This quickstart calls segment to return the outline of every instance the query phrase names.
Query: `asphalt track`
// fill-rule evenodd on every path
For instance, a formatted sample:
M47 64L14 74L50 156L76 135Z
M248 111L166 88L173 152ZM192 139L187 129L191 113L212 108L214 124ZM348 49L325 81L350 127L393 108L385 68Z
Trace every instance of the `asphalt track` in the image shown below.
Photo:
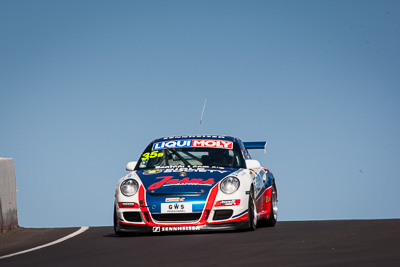
M114 235L112 227L92 227L83 233L56 245L8 258L0 259L0 267L14 266L160 266L242 266L251 265L266 266L270 265L281 266L400 266L400 219L391 220L364 220L280 222L273 228L259 228L254 232L231 232L175 234L161 235L133 235L125 237L121 237ZM4 234L0 234L0 256L6 255L51 242L74 232L80 228L40 229L19 228Z

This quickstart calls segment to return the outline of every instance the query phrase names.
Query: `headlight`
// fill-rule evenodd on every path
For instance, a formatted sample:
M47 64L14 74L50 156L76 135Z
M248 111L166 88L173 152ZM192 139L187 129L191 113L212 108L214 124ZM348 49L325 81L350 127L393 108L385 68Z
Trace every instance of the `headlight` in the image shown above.
M122 182L120 186L120 189L123 195L127 196L131 196L137 193L138 189L138 183L136 180L132 179L127 179Z
M224 178L220 184L220 188L223 193L227 194L231 194L238 190L240 183L239 179L235 177L226 177L228 178Z

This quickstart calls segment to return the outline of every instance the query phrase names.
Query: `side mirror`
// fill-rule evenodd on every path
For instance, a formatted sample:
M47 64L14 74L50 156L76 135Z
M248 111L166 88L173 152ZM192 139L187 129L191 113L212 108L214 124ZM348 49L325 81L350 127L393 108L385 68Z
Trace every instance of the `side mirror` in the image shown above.
M137 162L138 161L130 161L132 162L128 162L126 166L126 170L129 171L133 171L135 169Z
M248 169L257 169L261 168L261 165L259 161L257 160L251 159L247 159L245 160L247 168Z

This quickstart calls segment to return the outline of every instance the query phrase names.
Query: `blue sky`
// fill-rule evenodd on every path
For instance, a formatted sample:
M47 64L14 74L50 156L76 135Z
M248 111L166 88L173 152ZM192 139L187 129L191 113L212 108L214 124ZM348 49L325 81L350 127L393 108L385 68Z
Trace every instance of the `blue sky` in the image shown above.
M277 180L279 200L279 220L369 219L400 218L398 191L400 185L398 168L400 161L400 104L400 2L396 1L4 1L0 1L0 157L13 157L17 175L19 224L24 227L51 227L112 225L113 193L118 179L126 174L125 163L136 160L149 141L162 136L205 133L234 135L245 141L269 140L268 154L253 151L252 155L273 172ZM199 122L205 96L207 103L202 126Z

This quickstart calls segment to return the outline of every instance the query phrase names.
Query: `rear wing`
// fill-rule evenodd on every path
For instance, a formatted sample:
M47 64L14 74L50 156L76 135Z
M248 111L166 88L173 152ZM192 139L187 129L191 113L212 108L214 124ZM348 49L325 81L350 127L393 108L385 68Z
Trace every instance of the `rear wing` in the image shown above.
M246 149L264 149L264 153L266 153L267 149L267 146L268 142L264 141L257 141L255 142L243 142L244 145Z

